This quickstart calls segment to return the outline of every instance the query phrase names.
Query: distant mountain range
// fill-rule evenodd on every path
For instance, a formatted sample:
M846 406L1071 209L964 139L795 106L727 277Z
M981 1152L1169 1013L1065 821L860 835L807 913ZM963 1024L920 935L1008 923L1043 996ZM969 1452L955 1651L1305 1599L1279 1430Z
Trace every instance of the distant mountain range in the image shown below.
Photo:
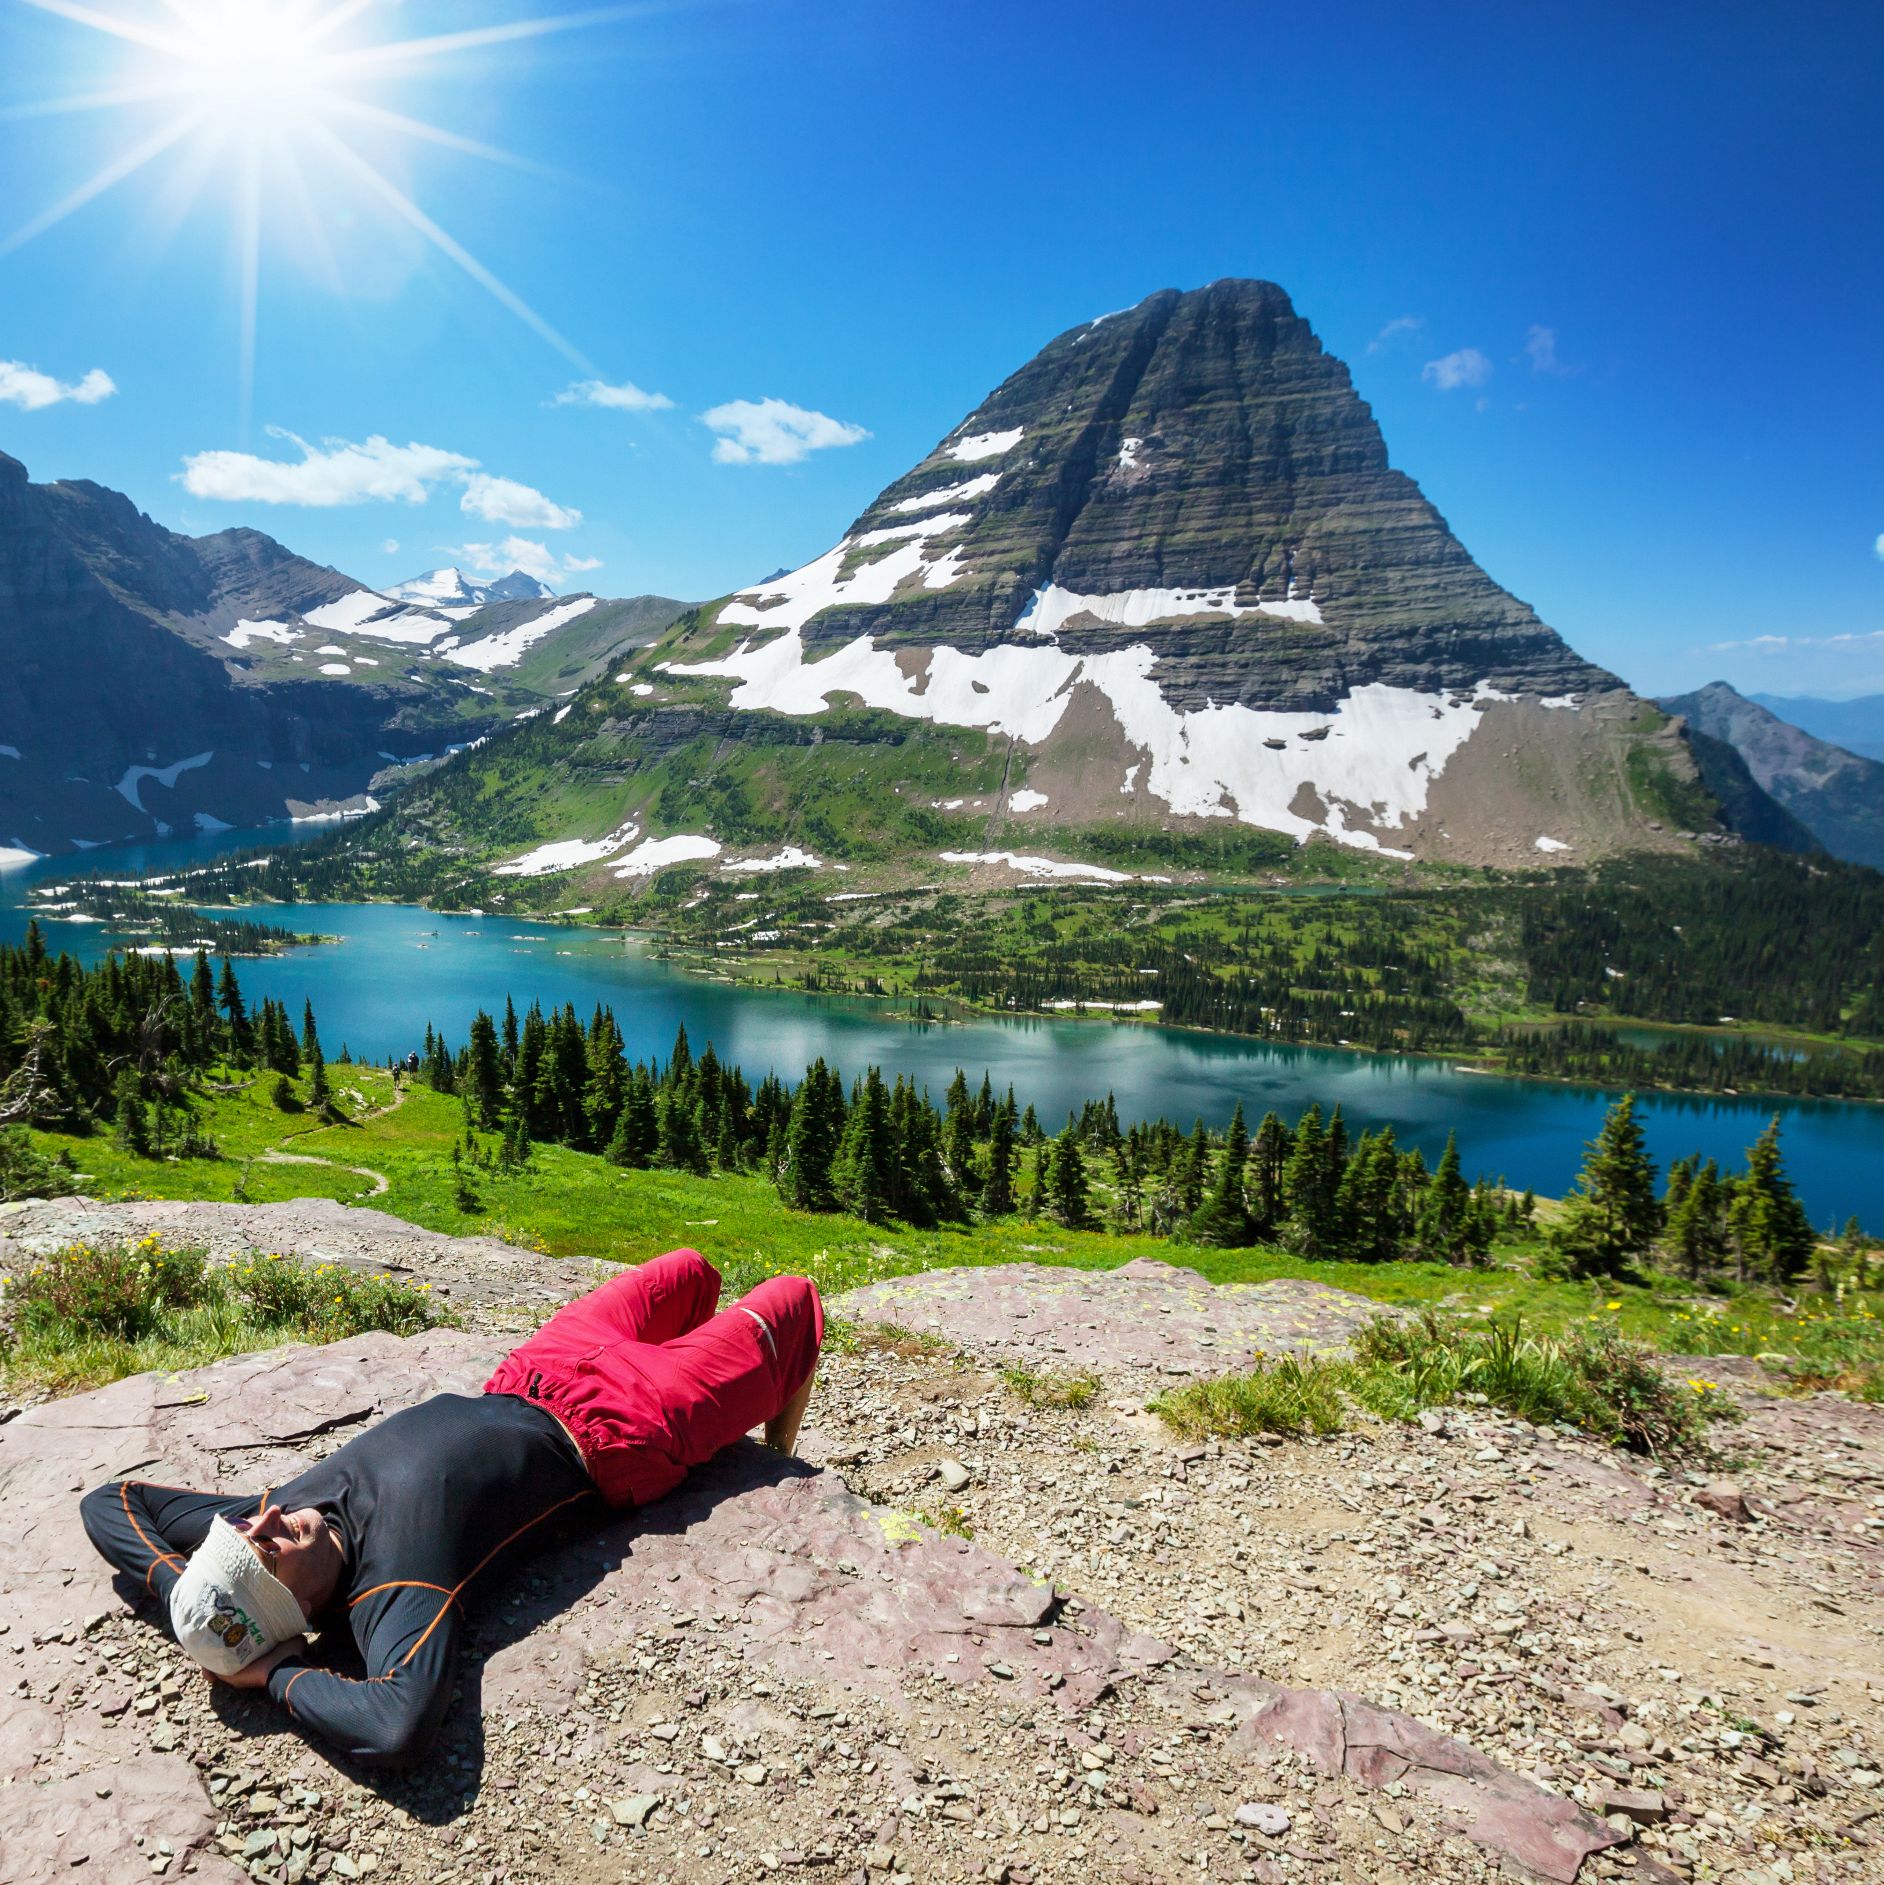
M493 581L483 583L468 577L456 567L447 566L387 587L382 593L392 599L445 611L472 611L494 601L524 601L551 598L557 593L542 581L516 569Z
M1746 697L1789 723L1861 757L1884 762L1884 695L1873 695L1844 700L1778 696L1756 692Z
M927 876L1124 876L1151 859L1242 861L1311 840L1392 859L1523 868L1588 863L1626 849L1675 852L1744 823L1792 829L1741 771L1729 806L1704 780L1694 744L1667 714L1588 661L1480 569L1411 479L1393 468L1372 413L1277 285L1225 280L1193 292L1168 291L1064 333L1005 381L811 563L684 615L651 646L560 713L452 763L450 784L410 795L401 827L521 873L644 876L657 862L857 859Z
M0 453L0 849L50 853L167 833L368 810L375 776L466 742L587 683L621 653L666 627L684 606L664 598L559 598L520 571L485 586L441 570L383 594L247 528L191 539L161 528L122 495L85 480L31 485L24 465Z
M1884 764L1809 733L1720 681L1686 695L1664 698L1659 704L1669 712L1684 716L1700 734L1726 744L1740 757L1756 784L1831 855L1884 870Z

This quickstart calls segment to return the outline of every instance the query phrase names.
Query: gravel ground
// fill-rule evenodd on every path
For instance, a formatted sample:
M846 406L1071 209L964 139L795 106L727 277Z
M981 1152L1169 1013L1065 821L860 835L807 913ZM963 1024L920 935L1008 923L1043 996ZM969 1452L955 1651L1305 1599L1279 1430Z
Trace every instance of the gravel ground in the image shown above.
M1119 1369L1084 1409L1026 1406L978 1353L887 1339L827 1357L806 1429L804 1474L742 1448L731 1478L527 1564L484 1592L445 1742L421 1772L391 1779L345 1771L272 1706L197 1678L146 1622L98 1597L95 1573L30 1517L0 1563L0 1792L0 1877L329 1879L733 1881L799 1870L858 1881L1467 1880L1504 1875L1443 1799L1365 1747L1358 1704L1328 1702L1331 1687L1398 1709L1602 1816L1628 1841L1584 1860L1581 1878L1884 1881L1879 1569L1884 1512L1884 1412L1827 1396L1775 1401L1751 1365L1725 1376L1748 1410L1731 1479L1644 1470L1605 1450L1469 1408L1409 1429L1375 1424L1319 1442L1176 1444L1144 1409L1153 1379ZM45 1407L0 1430L0 1495L21 1514L28 1494L91 1482L110 1413L142 1468L180 1444L215 1371L192 1397L126 1382L59 1436ZM374 1344L348 1419L477 1372L462 1335ZM226 1458L228 1484L341 1444L347 1425L314 1433L290 1382L280 1418ZM1238 1703L1240 1678L1295 1685L1270 1734ZM1000 1584L1001 1559L1051 1581L1065 1602L1029 1610L1026 1579ZM25 1474L8 1456L27 1437L70 1444ZM1349 1723L1347 1764L1323 1762L1327 1719ZM293 1372L273 1360L220 1364L232 1382ZM948 1575L968 1580L967 1623L920 1617L960 1596ZM845 1506L837 1476L877 1509Z

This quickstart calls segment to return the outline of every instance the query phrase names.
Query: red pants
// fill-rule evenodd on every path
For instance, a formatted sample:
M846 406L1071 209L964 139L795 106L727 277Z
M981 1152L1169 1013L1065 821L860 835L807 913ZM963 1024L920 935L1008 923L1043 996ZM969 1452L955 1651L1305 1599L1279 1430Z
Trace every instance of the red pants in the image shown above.
M599 1489L611 1505L642 1504L661 1496L729 1443L778 1415L811 1377L821 1345L824 1318L817 1290L806 1278L770 1277L736 1304L715 1314L721 1277L695 1250L681 1249L627 1271L562 1309L500 1364L483 1391L531 1398L554 1413L572 1434Z

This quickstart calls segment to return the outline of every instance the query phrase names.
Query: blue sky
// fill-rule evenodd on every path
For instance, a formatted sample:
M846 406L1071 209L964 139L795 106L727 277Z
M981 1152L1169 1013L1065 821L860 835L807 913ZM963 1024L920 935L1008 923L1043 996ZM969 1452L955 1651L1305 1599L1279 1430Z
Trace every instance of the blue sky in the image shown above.
M190 533L247 522L372 584L524 542L564 586L706 597L809 557L1045 339L1160 287L1252 274L1281 281L1377 410L1394 462L1417 478L1482 564L1587 653L1650 692L1725 678L1782 693L1884 691L1884 296L1876 94L1884 37L1875 9L1840 6L1140 5L1052 0L723 0L618 9L591 26L322 75L333 94L527 159L503 165L304 98L310 59L255 53L261 77L234 97L212 24L204 56L181 62L61 18L54 0L0 2L0 242L175 119L178 96L48 115L44 102L187 69L201 127L0 259L0 444L41 478L91 476ZM327 46L367 46L529 19L522 0L367 0ZM244 394L243 139L260 149L252 388ZM388 185L535 315L533 326L417 228ZM178 9L155 0L91 0L99 12L174 34ZM590 381L672 402L638 409L557 396ZM177 0L209 21L225 0Z

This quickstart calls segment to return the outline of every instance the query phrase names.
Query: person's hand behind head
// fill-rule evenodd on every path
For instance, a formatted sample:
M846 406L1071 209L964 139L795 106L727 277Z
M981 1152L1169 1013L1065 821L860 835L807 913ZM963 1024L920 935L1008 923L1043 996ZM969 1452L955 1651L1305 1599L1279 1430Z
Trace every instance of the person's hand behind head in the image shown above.
M290 1658L305 1656L309 1647L305 1636L295 1636L273 1647L231 1675L220 1675L205 1668L202 1672L207 1680L240 1689L263 1689L275 1666Z

